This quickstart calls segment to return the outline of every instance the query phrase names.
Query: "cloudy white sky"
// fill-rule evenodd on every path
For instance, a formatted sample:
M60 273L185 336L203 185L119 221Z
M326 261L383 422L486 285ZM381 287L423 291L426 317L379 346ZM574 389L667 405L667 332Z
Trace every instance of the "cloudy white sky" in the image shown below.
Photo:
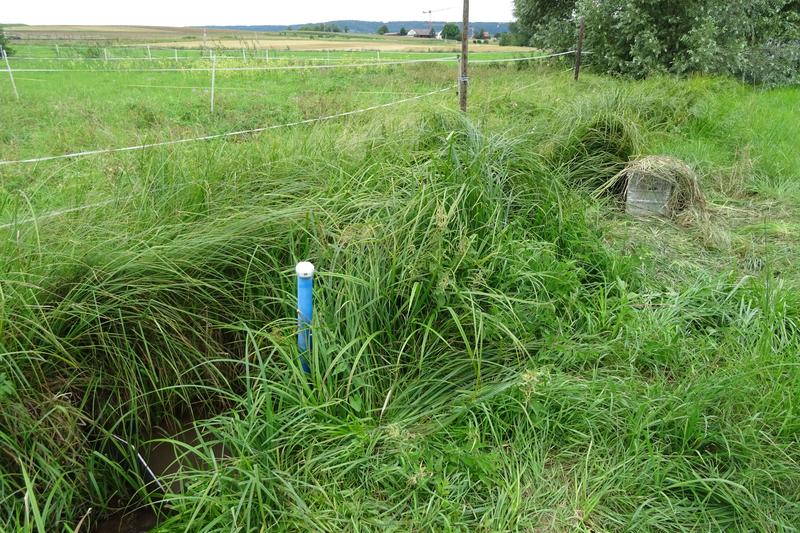
M0 8L0 23L51 24L159 25L180 26L286 24L348 19L369 20L426 20L423 10L443 10L433 14L436 20L460 20L461 0L402 0L398 1L376 0L238 0L213 1L205 0L33 0L24 1L8 0ZM471 19L478 21L511 21L513 0L471 0Z

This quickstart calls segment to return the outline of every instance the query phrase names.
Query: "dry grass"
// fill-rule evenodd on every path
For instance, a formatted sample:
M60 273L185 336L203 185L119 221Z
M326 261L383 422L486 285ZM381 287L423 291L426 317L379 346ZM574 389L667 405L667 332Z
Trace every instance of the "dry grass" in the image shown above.
M128 40L177 39L192 37L203 38L203 28L190 28L162 26L120 26L110 25L106 26L82 25L32 25L20 26L12 25L6 27L6 31L9 35L21 37L22 39L43 40L53 39L78 40L84 39L89 40L106 39L113 40L124 39ZM230 35L231 31L208 29L207 34L211 36L221 36Z

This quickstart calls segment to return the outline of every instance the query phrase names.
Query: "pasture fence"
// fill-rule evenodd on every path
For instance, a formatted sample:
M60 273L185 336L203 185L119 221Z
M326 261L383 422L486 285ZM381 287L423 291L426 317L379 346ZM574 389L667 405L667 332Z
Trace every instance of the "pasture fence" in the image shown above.
M0 166L37 163L63 159L71 159L103 154L143 150L151 148L233 137L260 133L272 130L328 121L349 116L357 115L380 109L396 106L405 103L429 97L453 89L454 85L426 93L382 104L335 114L282 124L244 130L159 142L124 147L89 150L52 156L47 156L16 160L0 160Z
M332 63L340 60L351 61L351 58L295 58L304 61L328 61L329 64L257 66L217 66L218 59L247 60L247 54L243 51L242 59L235 56L218 56L212 49L207 57L180 57L175 49L172 60L209 60L211 64L207 67L169 68L13 68L3 50L2 55L14 90L15 98L20 99L12 73L64 73L75 72L108 73L143 72L149 73L170 72L211 72L211 113L215 112L216 72L283 71L371 68L432 63L454 63L459 61L459 57L439 57L433 58L383 61L379 50L375 60L356 63ZM0 167L41 163L62 160L70 160L104 154L140 151L158 147L172 146L262 133L268 131L324 122L396 106L430 97L455 89L459 85L451 85L433 91L363 108L292 122L243 130L120 147L95 149L21 159L0 160ZM37 216L0 225L0 229L7 229L90 209L98 208L112 204L119 198L48 212ZM102 58L74 58L61 56L62 51L56 46L57 57L16 57L14 60L101 61L105 64L112 61L143 60L154 61L152 51L148 48L148 58L110 57L106 48ZM563 52L534 56L472 60L477 64L497 64L544 60L574 54L575 49ZM263 60L274 59L266 49Z
M453 85L426 93L386 103L355 110L294 122L246 130L188 138L126 147L94 150L51 156L40 157L20 160L6 160L0 161L0 166L22 164L33 164L50 161L78 158L111 153L138 151L150 148L160 147L261 133L267 131L329 121L344 117L357 115L380 109L391 107L433 96L457 88ZM59 217L69 214L104 207L110 205L121 200L130 199L138 195L133 194L125 197L106 200L53 211L0 225L0 229L12 229L31 224L36 224L40 221Z

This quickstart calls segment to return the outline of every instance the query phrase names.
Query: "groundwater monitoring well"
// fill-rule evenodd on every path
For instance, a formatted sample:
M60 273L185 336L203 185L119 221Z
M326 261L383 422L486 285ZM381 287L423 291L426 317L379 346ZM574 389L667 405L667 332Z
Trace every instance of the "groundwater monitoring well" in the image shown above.
M633 171L629 173L626 194L626 213L635 216L669 216L669 205L673 190L673 184L669 181L654 175Z
M674 217L685 210L704 211L706 206L705 200L696 174L687 164L678 159L666 156L648 156L628 162L625 168L601 189L607 192L615 190L624 192L626 212L634 216L651 216Z

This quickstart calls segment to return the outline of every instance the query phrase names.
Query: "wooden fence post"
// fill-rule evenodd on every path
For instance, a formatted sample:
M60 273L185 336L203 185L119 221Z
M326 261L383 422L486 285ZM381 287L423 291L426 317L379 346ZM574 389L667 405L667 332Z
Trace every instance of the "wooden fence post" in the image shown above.
M216 55L211 51L212 59L212 67L211 90L211 113L214 114L215 87L216 62Z
M468 70L468 57L469 49L468 45L469 19L469 0L463 0L462 43L462 50L460 66L459 89L459 102L461 111L467 113Z

